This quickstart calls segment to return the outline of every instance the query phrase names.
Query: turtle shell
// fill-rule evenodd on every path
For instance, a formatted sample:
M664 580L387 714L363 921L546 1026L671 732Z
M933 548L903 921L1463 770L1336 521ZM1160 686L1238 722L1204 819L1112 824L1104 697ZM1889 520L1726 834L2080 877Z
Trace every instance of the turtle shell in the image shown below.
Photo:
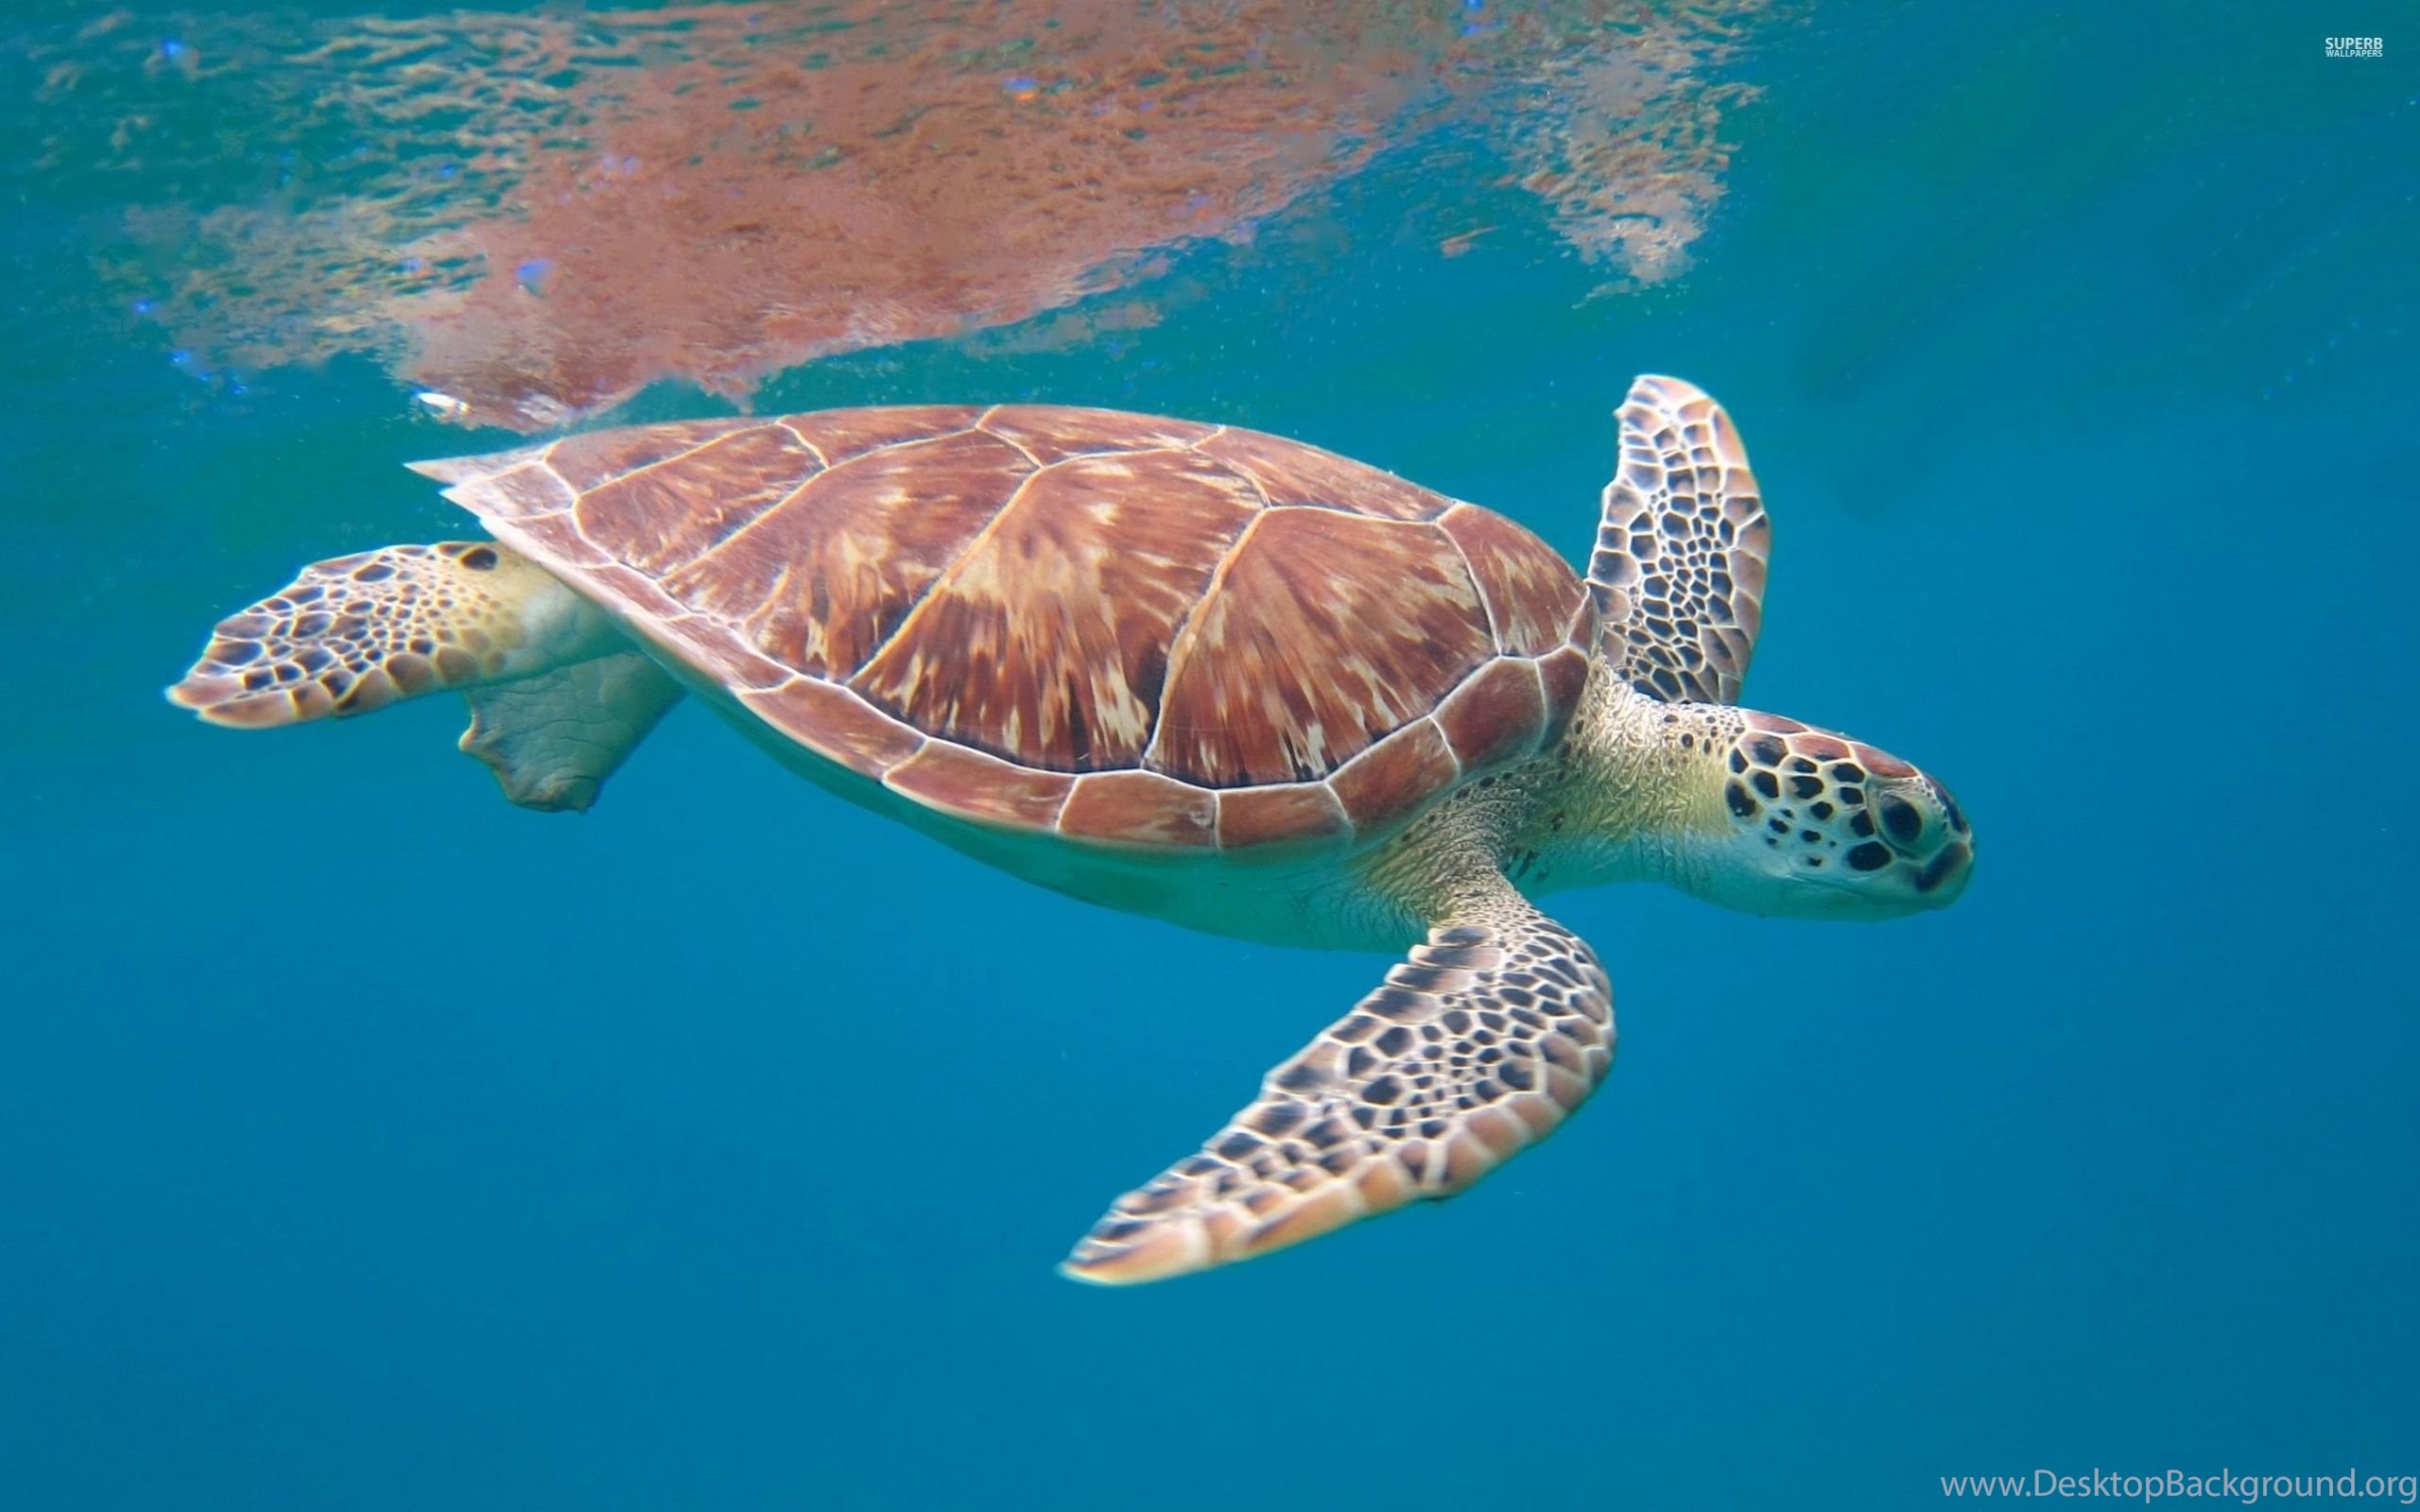
M599 431L495 455L416 464L491 530L789 739L906 797L957 817L1106 844L1226 849L1387 832L1466 777L1530 756L1560 738L1586 679L1593 611L1573 570L1537 537L1500 516L1311 446L1236 428L1066 406L889 406Z

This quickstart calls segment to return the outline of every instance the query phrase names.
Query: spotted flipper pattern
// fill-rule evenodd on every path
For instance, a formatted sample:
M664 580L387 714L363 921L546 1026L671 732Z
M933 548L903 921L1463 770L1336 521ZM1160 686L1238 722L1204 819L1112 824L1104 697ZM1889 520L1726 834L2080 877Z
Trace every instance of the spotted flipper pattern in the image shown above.
M458 541L425 545L399 545L311 564L286 589L219 623L201 658L166 696L211 724L257 729L363 713L420 694L493 683L628 646L599 610L527 560L489 541Z
M1266 1078L1260 1096L1194 1155L1115 1203L1061 1266L1073 1279L1110 1285L1153 1280L1259 1256L1417 1200L1450 1197L1555 1128L1602 1082L1616 1047L1609 982L1590 949L1498 879L1480 900L1451 910L1357 1007Z
M510 802L542 812L584 812L593 805L602 785L683 696L683 685L643 652L629 651L575 663L532 677L479 688L465 695L473 716L459 747L491 767Z
M1637 379L1620 410L1620 464L1603 494L1603 511L1588 577L1599 612L1605 653L1626 679L1647 696L1667 701L1737 702L1761 621L1770 545L1770 524L1742 443L1727 414L1709 396L1682 380L1650 375Z

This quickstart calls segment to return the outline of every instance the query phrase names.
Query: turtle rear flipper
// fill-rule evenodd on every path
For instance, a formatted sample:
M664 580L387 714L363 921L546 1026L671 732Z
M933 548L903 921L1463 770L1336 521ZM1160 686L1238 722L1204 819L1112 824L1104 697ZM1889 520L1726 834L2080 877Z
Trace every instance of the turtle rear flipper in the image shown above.
M465 696L473 716L459 747L492 767L509 801L542 812L587 811L604 782L683 694L681 684L647 655L633 650L570 664L537 676L475 689Z
M286 589L219 623L201 658L166 696L211 723L240 728L262 728L367 713L402 699L442 689L461 690L524 678L630 647L601 611L531 562L490 541L458 541L425 545L399 545L311 564Z

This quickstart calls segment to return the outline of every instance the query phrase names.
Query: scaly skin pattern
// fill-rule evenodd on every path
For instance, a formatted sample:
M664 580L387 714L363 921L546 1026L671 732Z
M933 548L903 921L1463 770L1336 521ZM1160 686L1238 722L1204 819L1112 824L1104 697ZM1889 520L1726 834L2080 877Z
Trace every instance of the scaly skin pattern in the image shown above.
M1115 1204L1062 1265L1063 1275L1098 1284L1131 1284L1262 1255L1418 1199L1449 1196L1558 1127L1605 1078L1615 1049L1611 982L1591 950L1570 930L1547 918L1498 875L1481 867L1460 875L1451 897L1434 900L1440 919L1374 991L1265 1079L1259 1095L1193 1155Z
M527 558L487 541L452 541L424 545L397 545L309 565L288 588L218 623L200 659L168 693L170 700L216 725L260 728L357 715L421 694L504 684L628 647L601 611Z
M1196 1152L1115 1203L1061 1266L1070 1278L1106 1285L1146 1282L1263 1255L1417 1200L1451 1196L1561 1125L1605 1079L1616 1047L1612 985L1593 950L1530 901L1552 890L1628 880L1660 880L1748 911L1876 919L1945 904L1962 887L1973 849L1963 815L1931 779L1877 748L1774 716L1713 703L1663 703L1640 692L1600 659L1565 740L1532 762L1468 782L1351 868L1350 901L1323 911L1419 938L1375 990L1266 1077L1259 1094Z
M1380 897L1401 900L1406 915L1429 919L1478 862L1489 862L1529 897L1626 881L1659 881L1747 913L1883 919L1947 904L1963 886L1974 850L1967 821L1945 787L1913 766L1870 745L1773 715L1721 704L1660 702L1638 693L1599 662L1564 741L1530 764L1464 785L1361 863L1362 885Z

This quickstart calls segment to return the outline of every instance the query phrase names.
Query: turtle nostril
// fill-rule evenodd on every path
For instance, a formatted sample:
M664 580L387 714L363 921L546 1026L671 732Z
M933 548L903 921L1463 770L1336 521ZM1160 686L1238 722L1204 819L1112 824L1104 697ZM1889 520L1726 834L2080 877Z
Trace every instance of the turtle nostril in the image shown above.
M1897 796L1886 793L1878 799L1878 816L1886 833L1893 841L1903 849L1913 845L1922 833L1923 818L1915 807Z

